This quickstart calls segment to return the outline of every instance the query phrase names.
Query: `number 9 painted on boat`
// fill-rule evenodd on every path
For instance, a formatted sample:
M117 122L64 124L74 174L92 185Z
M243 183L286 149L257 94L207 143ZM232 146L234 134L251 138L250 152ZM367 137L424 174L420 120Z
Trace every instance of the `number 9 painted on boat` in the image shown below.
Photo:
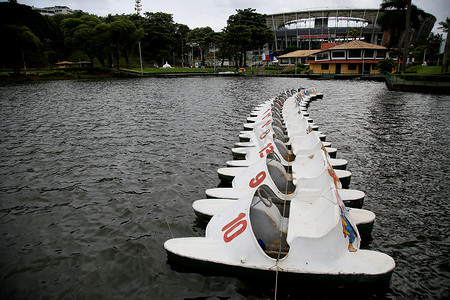
M249 183L249 185L251 188L255 188L259 186L264 180L266 177L266 172L264 171L262 171L255 176L257 177L252 178Z

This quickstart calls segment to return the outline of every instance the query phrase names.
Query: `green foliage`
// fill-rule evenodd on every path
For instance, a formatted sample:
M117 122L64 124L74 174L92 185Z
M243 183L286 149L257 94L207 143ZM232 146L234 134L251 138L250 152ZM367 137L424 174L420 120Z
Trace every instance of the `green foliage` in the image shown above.
M229 47L229 51L234 58L238 66L242 66L246 65L246 52L255 49L259 49L272 40L272 31L266 24L265 17L266 16L255 12L255 9L248 8L248 9L241 10L237 9L237 13L228 17L227 26L223 31L225 44Z
M376 22L381 26L381 31L386 31L390 30L390 38L388 44L388 48L396 46L401 42L401 38L405 30L406 18L406 12L407 8L408 0L383 0L380 6L382 12L380 16ZM425 12L421 9L414 5L411 5L411 21L410 25L412 29L419 30L421 26L423 21L426 17Z
M70 18L65 20L61 23L61 27L66 45L72 48L79 49L85 52L89 58L92 63L98 49L98 45L96 42L95 27L101 23L101 22L97 17L89 15L85 15L80 18Z
M3 66L13 68L15 76L19 75L22 67L26 66L31 67L39 65L41 62L46 60L44 50L48 41L51 41L48 35L49 29L49 24L45 18L28 6L18 4L1 2L0 5L0 38L2 42L2 47L0 47L0 55Z
M42 72L37 75L40 77L57 77L66 76L67 73L65 71L61 70L56 70L54 71Z
M443 40L441 34L435 34L431 32L427 39L426 44L422 44L411 50L412 55L415 59L415 61L419 62L423 62L424 56L426 61L436 61L438 58L439 54L440 46Z
M296 65L292 66L291 67L284 70L283 71L282 73L285 74L306 74L309 70L309 66L302 63L297 62Z
M133 50L138 40L142 38L144 34L142 29L138 30L133 22L123 16L109 16L103 20L107 22L103 22L95 16L89 15L84 15L79 18L70 18L66 19L61 22L61 28L64 38L65 44L74 49L81 49L88 57L92 63L95 57L99 60L102 66L105 66L105 58L108 58L110 65L119 65L119 58L124 57L128 66L129 62L129 57Z
M415 66L411 66L406 69L406 73L427 74L437 74L441 72L442 67L440 66L427 66L417 65Z
M284 67L283 66L271 65L267 65L269 66L265 66L264 69L267 70L276 71L280 71L284 69Z
M208 51L206 51L212 44L216 42L216 36L214 31L209 27L202 27L200 28L196 28L190 31L187 35L187 41L190 42L198 44L199 48L202 49L201 63L204 65L206 53Z
M353 38L357 38L359 35L359 33L357 29L353 28L349 31L349 36Z
M380 72L392 72L392 71L395 67L395 63L393 59L389 57L390 58L386 58L379 61L376 66L375 69L380 70Z
M141 21L142 27L145 31L145 35L142 41L143 53L144 57L148 60L155 60L156 57L160 50L167 50L170 54L174 50L177 43L177 37L176 30L177 28L174 22L171 14L160 12L152 13L147 11Z
M440 27L437 28L443 30L443 32L448 33L449 29L450 22L450 18L447 17L445 21L443 21L439 22Z

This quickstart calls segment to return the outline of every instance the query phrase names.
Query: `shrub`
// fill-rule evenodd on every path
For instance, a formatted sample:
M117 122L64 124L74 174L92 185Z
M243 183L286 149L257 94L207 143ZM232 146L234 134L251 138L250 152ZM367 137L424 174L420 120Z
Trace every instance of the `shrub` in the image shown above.
M376 66L375 69L379 70L382 72L392 72L392 71L395 67L395 63L393 59L389 57L390 58L386 58L379 61Z

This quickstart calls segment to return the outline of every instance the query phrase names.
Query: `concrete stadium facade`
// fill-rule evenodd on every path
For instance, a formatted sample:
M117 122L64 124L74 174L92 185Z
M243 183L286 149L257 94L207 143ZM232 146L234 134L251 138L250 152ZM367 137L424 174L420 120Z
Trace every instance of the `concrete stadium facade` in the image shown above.
M347 42L355 39L378 45L382 45L386 43L388 39L388 33L382 31L377 21L383 12L378 9L324 9L290 12L266 15L266 24L274 31L274 40L271 51L279 51L291 46L296 46L303 50L320 49L320 44L324 42L331 42L336 43L343 42ZM414 33L413 42L415 44L420 40L427 37L433 28L436 18L428 13L419 31Z

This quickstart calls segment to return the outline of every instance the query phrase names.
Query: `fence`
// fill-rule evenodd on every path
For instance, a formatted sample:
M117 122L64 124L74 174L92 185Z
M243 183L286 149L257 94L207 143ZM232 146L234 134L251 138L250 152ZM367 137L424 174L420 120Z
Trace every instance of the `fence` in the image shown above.
M432 75L420 75L402 74L398 74L386 73L386 80L388 84L403 85L416 86L414 85L425 86L423 85L430 86L450 86L450 76L446 75L430 74Z

